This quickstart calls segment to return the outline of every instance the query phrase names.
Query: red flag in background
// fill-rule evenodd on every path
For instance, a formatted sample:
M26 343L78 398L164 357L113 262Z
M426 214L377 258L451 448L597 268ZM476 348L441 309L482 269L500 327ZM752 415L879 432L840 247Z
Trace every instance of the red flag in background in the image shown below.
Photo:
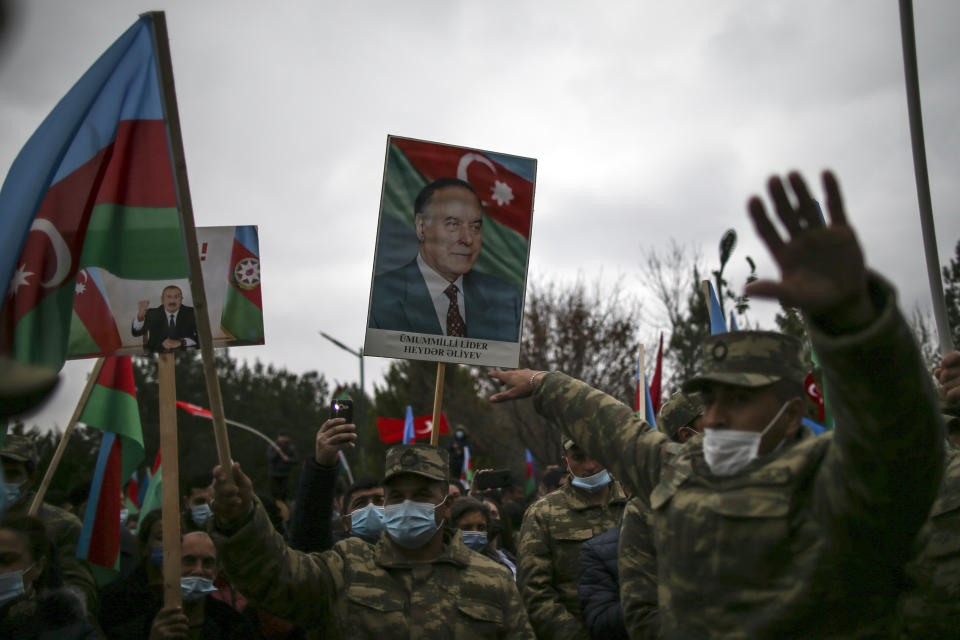
M402 442L405 418L387 418L377 417L377 426L381 441L385 443L397 443ZM419 438L430 437L431 431L432 415L427 415L414 418L414 424L415 438ZM441 412L440 421L440 434L449 434L449 426L444 414Z
M656 361L655 371L649 387L652 405L653 410L655 414L659 413L661 407L662 389L662 371L663 349L663 337L661 332L659 340L659 346Z

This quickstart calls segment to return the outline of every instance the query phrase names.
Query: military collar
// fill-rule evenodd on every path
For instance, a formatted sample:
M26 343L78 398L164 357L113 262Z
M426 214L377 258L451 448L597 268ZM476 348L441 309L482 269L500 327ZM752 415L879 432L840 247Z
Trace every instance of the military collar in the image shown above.
M429 564L446 563L464 567L470 564L470 551L463 543L459 530L444 527L443 537L444 541L444 549L441 555L429 562ZM386 568L408 568L420 563L410 562L390 539L387 533L384 531L374 547L374 559L377 565Z
M598 507L603 505L593 503L588 497L590 494L583 490L573 487L569 482L560 489L566 497L569 505L573 510L579 511L594 507ZM610 490L606 504L626 503L626 496L619 481L613 480L610 485Z

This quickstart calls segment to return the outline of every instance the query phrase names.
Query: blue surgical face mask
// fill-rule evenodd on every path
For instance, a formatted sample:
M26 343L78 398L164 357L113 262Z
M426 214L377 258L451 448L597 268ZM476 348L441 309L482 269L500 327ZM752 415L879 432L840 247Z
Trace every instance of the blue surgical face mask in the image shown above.
M487 532L483 531L462 531L461 533L464 544L470 549L477 552L481 552L488 544Z
M200 600L210 593L217 591L211 579L199 576L186 576L181 578L181 592L183 600L189 602Z
M151 548L150 561L152 565L159 569L162 568L163 560L163 550L162 546L152 546Z
M590 492L595 492L599 491L613 480L605 469L600 472L591 476L583 477L573 476L571 483L573 486Z
M14 505L21 497L23 482L19 483L10 483L4 482L5 494L5 506L8 508Z
M25 569L3 573L0 573L0 606L11 600L25 594L25 585L23 579L24 575L32 569L33 565Z
M350 515L351 526L350 527L350 533L370 543L375 543L379 538L384 529L384 508L376 506L371 503L364 507L353 511Z
M190 507L191 517L195 524L200 527L204 527L212 515L212 511L209 505L205 503L198 506L194 506Z
M438 529L434 513L436 509L440 507L446 498L437 505L406 500L399 504L384 506L384 523L387 533L393 541L402 547L412 549L422 547L431 539Z

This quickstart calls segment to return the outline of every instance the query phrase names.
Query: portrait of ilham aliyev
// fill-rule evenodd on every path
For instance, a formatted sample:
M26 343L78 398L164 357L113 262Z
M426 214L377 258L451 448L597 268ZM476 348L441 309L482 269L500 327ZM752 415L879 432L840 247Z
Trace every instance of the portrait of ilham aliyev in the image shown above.
M403 266L374 276L369 328L512 342L518 341L523 302L520 290L508 282L474 268L481 253L484 233L484 204L472 185L458 178L446 177L434 180L423 187L413 203L414 225L418 248L415 255Z

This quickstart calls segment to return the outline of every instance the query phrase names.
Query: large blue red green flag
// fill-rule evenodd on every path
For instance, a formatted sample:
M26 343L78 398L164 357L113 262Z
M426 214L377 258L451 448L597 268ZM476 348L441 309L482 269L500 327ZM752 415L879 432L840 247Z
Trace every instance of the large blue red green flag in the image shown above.
M525 448L525 488L524 493L525 497L528 497L536 492L537 488L534 459L529 449Z
M235 234L230 264L231 266L226 297L221 316L221 326L225 332L235 340L263 343L264 335L260 278L260 268L258 239L255 226L237 226Z
M409 247L416 245L412 204L420 190L430 182L441 177L458 177L471 184L482 201L485 216L483 224L483 249L474 267L479 271L498 277L523 291L529 242L536 162L524 158L391 136L387 158L388 168L383 195L383 214L381 218L375 272L381 273L401 267L410 261Z
M19 360L61 369L67 352L72 320L75 313L74 294L79 270L98 266L119 277L149 280L187 278L187 267L174 186L156 59L152 17L143 15L86 72L35 131L12 164L0 192L0 279L5 295L0 316L0 348ZM90 344L110 337L90 335Z
M78 421L104 431L77 548L77 556L98 567L116 570L119 557L121 529L120 512L123 502L123 488L125 480L133 473L144 458L144 449L131 360L129 356L107 358Z

